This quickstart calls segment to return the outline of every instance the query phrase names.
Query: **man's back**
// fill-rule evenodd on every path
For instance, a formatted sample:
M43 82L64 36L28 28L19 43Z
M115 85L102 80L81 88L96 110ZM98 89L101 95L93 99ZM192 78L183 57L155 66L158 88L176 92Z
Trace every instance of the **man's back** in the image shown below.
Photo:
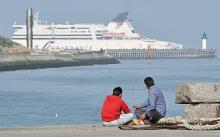
M152 87L152 89L150 89L149 94L149 99L150 101L152 97L156 98L152 100L155 100L156 101L155 105L155 109L159 112L160 112L163 117L165 117L166 111L166 104L163 94L160 89L156 87ZM152 94L153 94L155 95L152 96Z
M135 115L141 120L145 120L146 124L150 122L152 124L154 124L158 122L158 120L165 116L166 112L166 105L164 97L160 89L155 87L153 78L149 77L146 77L144 80L144 82L148 91L149 96L144 103L143 103L139 105L134 105L132 106L136 109L135 111Z
M124 113L130 113L130 110L124 101L118 96L110 95L112 96L107 96L107 97L104 102L103 105L101 114L102 116L102 121L106 121L107 122L112 121L118 119L119 119L121 112L122 111L124 111Z

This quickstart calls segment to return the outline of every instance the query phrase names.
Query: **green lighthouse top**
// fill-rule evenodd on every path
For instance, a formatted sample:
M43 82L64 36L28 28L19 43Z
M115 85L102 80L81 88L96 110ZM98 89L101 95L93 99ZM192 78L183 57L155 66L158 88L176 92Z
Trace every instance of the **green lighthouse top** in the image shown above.
M207 36L205 32L204 32L202 36L202 39L207 39Z

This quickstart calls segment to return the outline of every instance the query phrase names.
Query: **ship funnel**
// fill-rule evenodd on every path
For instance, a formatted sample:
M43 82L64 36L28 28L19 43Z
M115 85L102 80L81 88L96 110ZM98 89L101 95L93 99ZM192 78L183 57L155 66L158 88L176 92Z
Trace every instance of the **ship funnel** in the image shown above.
M123 22L123 21L127 20L129 12L123 12L125 13L121 13L115 17L112 21L119 23Z
M28 48L33 49L33 13L32 8L28 9L27 8L26 19L26 25L27 35L26 33L27 46Z

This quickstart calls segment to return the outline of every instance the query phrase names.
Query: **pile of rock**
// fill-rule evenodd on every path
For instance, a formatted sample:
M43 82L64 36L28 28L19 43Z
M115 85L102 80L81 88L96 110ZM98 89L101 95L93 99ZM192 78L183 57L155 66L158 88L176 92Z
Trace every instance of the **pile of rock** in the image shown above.
M3 52L5 53L12 54L20 54L23 53L21 54L26 53L31 53L31 49L28 48L17 44L13 43L13 46L8 48L3 48Z
M215 118L220 117L220 83L206 83L208 84L202 83L195 83L193 84L178 84L176 90L176 103L179 104L186 104L185 110L186 114L186 119L191 120L201 118Z
M31 49L28 48L21 45L21 44L14 42L11 40L0 35L0 52L2 52L8 54L18 54L29 53L27 54L31 53Z

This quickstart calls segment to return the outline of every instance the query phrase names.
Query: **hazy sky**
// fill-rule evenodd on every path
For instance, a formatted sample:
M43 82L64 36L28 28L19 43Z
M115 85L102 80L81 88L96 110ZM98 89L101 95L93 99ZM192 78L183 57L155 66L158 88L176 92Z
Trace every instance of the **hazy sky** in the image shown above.
M42 19L49 21L47 22L64 23L68 21L71 23L102 23L106 24L120 12L129 11L129 19L131 19L133 25L137 31L146 36L152 38L180 43L184 45L184 47L191 48L197 48L201 47L201 36L204 31L207 33L208 39L208 47L220 49L220 0L1 0L0 17L0 34L10 38L12 34L12 28L13 22L25 24L25 20L26 8L32 7L34 11L39 11Z

